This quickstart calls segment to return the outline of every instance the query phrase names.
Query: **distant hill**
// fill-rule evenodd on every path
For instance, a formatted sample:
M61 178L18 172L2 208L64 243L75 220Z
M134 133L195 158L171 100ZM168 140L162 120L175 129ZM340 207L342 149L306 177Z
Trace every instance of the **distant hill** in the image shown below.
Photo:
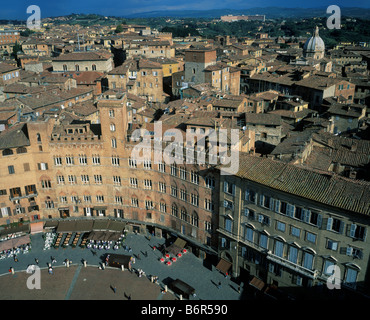
M123 16L126 18L152 18L161 17L184 18L220 18L220 16L229 14L238 15L257 15L255 14L266 15L266 19L287 18L307 18L329 16L326 12L327 7L315 8L292 8L270 7L260 8L262 7L257 7L253 8L241 10L231 9L200 10L179 10L157 11L153 11L133 14ZM357 18L370 19L370 8L342 7L341 10L342 16L357 17Z

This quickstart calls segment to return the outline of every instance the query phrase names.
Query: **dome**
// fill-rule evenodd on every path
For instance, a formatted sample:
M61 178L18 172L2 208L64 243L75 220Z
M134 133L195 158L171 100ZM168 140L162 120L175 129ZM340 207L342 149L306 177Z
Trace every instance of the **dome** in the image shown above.
M324 42L320 36L319 35L319 29L317 26L312 37L309 38L304 45L303 50L309 52L324 52L325 50L325 46Z

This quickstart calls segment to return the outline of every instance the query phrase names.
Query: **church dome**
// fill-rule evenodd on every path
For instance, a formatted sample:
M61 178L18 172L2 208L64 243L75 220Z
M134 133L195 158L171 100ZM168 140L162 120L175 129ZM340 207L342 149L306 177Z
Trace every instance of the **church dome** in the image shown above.
M324 52L325 50L325 46L324 42L320 36L319 35L319 29L316 25L316 28L312 37L309 38L304 45L303 50L307 52Z

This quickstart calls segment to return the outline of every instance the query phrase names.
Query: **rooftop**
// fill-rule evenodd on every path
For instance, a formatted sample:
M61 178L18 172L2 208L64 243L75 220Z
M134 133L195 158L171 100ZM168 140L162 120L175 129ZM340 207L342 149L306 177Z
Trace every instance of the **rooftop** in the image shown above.
M370 203L368 200L370 196L370 183L365 181L346 179L335 174L301 167L266 158L258 157L242 153L240 156L239 169L237 176L269 187L278 190L310 200L335 207L341 209L366 215L370 215Z

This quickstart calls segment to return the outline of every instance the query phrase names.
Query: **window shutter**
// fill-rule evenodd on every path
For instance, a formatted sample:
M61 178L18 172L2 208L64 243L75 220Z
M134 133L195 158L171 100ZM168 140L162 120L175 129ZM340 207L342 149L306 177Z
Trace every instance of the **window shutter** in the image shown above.
M309 223L310 215L310 211L307 209L303 209L303 218L304 222Z
M331 241L330 244L330 249L336 251L338 247L338 243L333 241Z
M245 192L245 200L249 201L250 192L251 191L247 190Z
M346 255L351 256L352 256L353 248L351 247L347 247L346 250Z
M341 255L342 254L347 254L347 248L345 247L341 247L339 251Z
M226 245L226 239L225 238L221 238L221 247L225 247Z
M228 187L228 182L226 181L224 181L224 191L226 194Z
M287 205L287 213L289 217L293 217L294 215L294 207L295 209L294 205L288 204Z
M269 204L269 208L270 210L274 210L274 205L275 199L271 198L270 199Z
M320 214L318 214L317 221L317 225L320 229L322 225L322 215Z
M233 184L232 187L232 194L235 195L235 184Z
M264 196L265 195L261 194L259 196L259 205L262 206L263 206L264 202Z
M350 229L350 231L349 236L353 238L354 238L357 225L355 224L351 224Z
M261 215L258 215L258 220L261 224L263 220L263 215L259 214Z
M342 234L344 229L345 224L342 220L340 223L339 233Z
M249 209L248 208L244 208L244 215L248 217L249 213Z
M328 218L326 228L326 230L331 230L333 221L333 218Z
M279 213L280 211L280 200L275 200L275 212Z

